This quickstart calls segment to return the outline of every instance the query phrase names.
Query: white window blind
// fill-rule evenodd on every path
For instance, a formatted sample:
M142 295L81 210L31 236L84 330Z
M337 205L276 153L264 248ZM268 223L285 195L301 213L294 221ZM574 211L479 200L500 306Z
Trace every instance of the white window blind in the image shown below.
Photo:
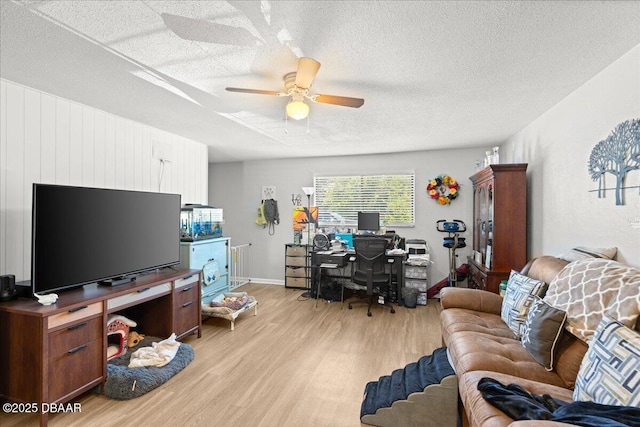
M388 174L386 175L328 176L318 176L314 178L315 196L315 203L319 211L319 225L340 224L353 225L357 224L357 215L358 211L379 212L382 224L386 226L413 226L415 222L415 174Z

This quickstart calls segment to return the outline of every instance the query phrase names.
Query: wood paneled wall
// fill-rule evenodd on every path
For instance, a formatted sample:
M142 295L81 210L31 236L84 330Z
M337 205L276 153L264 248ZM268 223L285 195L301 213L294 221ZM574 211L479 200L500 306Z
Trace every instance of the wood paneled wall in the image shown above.
M16 274L16 280L28 279L30 275L32 183L42 183L174 193L182 194L182 203L208 203L208 161L206 145L80 104L4 80L0 80L0 274ZM159 151L167 162L162 163L158 157Z

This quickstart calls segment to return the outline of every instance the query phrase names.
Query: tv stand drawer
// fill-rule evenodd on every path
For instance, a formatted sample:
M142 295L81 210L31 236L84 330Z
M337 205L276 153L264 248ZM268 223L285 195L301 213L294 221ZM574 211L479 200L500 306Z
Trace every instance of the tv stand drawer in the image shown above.
M101 302L91 304L71 309L65 312L54 315L48 317L48 329L52 329L80 320L102 313L103 309L103 304Z
M167 294L171 293L172 287L171 283L165 283L155 286L141 289L128 294L109 299L107 301L107 310L110 312L120 309L148 300Z

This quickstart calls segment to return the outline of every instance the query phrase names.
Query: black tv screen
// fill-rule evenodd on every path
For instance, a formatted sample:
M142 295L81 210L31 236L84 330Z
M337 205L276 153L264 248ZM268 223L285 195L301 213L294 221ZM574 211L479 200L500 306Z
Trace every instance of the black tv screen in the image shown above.
M380 229L379 222L379 212L358 212L358 230L367 231L377 231Z
M181 203L180 194L171 194L40 184L33 184L31 281L33 293L43 293L131 275L179 263L180 239L179 219Z

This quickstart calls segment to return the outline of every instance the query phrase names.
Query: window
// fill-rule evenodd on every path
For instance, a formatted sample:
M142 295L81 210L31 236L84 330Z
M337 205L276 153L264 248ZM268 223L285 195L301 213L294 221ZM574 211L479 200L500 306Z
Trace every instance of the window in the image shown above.
M357 211L372 211L379 212L382 224L388 226L413 226L415 222L415 174L389 174L387 175L341 176L314 177L315 203L319 210L319 225L323 226L343 224L353 226L357 224Z

